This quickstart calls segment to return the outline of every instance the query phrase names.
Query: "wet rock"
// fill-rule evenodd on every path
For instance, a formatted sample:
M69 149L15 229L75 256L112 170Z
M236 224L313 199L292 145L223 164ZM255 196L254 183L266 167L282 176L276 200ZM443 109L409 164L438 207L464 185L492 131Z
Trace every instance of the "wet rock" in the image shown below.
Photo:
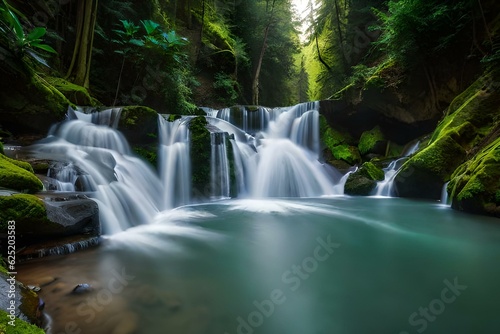
M98 206L93 200L87 199L82 199L78 198L74 199L71 198L64 201L59 201L55 200L45 201L45 205L47 212L47 218L60 226L60 233L64 235L81 234L99 235L100 233L99 215Z
M93 291L94 290L92 286L91 285L86 283L81 283L83 284L79 284L74 288L73 289L71 293L74 294L78 295L88 293Z

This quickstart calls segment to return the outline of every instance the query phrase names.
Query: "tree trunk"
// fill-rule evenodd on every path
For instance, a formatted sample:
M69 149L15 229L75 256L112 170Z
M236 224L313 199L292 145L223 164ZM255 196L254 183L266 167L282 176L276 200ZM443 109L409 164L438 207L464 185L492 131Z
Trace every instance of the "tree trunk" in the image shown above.
M264 34L263 42L260 54L258 59L256 68L254 76L252 83L252 104L257 105L259 104L259 78L263 60L267 46L267 40L269 32L273 19L276 0L273 0L270 10L269 20L266 26ZM266 3L266 11L268 8L268 3Z
M94 33L96 21L98 0L79 0L77 13L76 40L72 60L68 71L67 78L71 78L74 83L89 89L89 79Z

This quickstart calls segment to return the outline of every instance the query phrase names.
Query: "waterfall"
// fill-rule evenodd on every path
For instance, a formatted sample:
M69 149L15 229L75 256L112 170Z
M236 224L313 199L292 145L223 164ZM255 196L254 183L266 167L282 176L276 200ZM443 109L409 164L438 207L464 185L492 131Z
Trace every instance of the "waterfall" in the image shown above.
M450 206L449 199L447 189L447 187L449 183L449 181L448 180L443 186L441 194L441 199L440 201L442 205Z
M163 116L159 115L158 121L160 146L159 147L159 169L160 177L163 188L163 208L172 208L190 203L191 193L191 171L189 141L189 131L186 123L192 118L182 118L169 123Z
M152 221L153 216L161 210L162 191L159 178L153 170L142 160L132 155L128 144L123 135L113 128L115 121L114 117L108 117L109 124L103 125L104 117L70 117L76 111L70 110L68 119L52 128L48 137L33 147L37 158L57 161L66 167L75 166L86 174L82 191L90 191L89 196L95 199L99 206L100 218L103 223L103 232L111 234L121 231L135 225L142 224ZM62 173L54 169L49 170L49 175L64 182L73 176L70 168L66 168Z
M417 142L411 146L403 153L403 157L400 158L391 162L387 167L383 169L384 173L384 180L377 183L377 185L374 191L374 196L392 197L394 194L394 180L407 157L415 153L418 149L420 143Z
M211 199L230 198L230 172L228 155L226 141L226 133L222 132L213 132L210 134L211 144L211 158L210 179Z
M121 110L115 107L98 113L69 109L67 119L52 128L48 137L34 146L38 158L55 161L48 174L49 178L56 179L58 191L86 191L99 205L100 217L104 227L104 233L113 234L135 225L149 223L157 213L200 200L192 197L192 174L189 125L194 116L184 116L172 121L164 115L158 116L158 172L133 154L129 145L117 128ZM217 111L206 109L207 128L210 133L210 151L206 163L210 170L207 180L202 180L210 190L202 200L221 199L237 196L242 197L311 197L343 194L343 185L349 174L341 178L333 167L327 168L318 161L320 153L319 114L317 101L284 108L275 109L242 107L224 109Z

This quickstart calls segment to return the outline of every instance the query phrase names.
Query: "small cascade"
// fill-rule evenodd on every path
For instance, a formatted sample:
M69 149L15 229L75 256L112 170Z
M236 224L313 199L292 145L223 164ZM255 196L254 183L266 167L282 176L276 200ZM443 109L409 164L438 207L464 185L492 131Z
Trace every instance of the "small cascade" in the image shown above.
M333 190L334 188L334 194L343 195L345 194L345 185L347 181L347 180L352 173L356 172L358 168L356 166L354 169L349 171L344 175L341 178L338 183L334 185Z
M211 142L211 158L210 181L211 199L230 198L230 171L226 140L227 133L221 132L213 132L210 134Z
M98 111L91 107L77 107L76 110L70 107L68 108L67 119L69 120L73 120L77 119L89 123L108 126L114 129L117 129L121 114L123 108L111 108L100 111Z
M387 167L383 169L384 173L384 180L377 183L374 193L375 196L390 197L394 196L394 180L403 164L406 159L417 151L420 143L417 142L411 146L403 153L403 157L400 158L391 162Z
M159 138L160 142L159 149L159 164L160 178L162 182L164 195L163 198L163 208L172 208L190 203L191 193L191 168L189 142L189 131L187 124L190 118L186 117L170 122L165 119L162 115L159 115L158 123L159 129Z
M252 135L267 129L269 122L269 109L260 106L256 107L240 106L236 106L234 107L221 109L216 113L216 117L234 125L243 130L243 131ZM208 115L213 117L213 113Z
M440 201L442 205L450 206L449 200L448 191L447 192L447 187L449 183L449 181L443 185L443 186L441 194L441 198Z
M310 110L303 114L298 118L293 121L290 137L292 141L300 146L304 147L315 153L317 159L319 158L320 152L320 145L319 122L319 112L316 110Z
M33 147L38 158L62 162L66 166L77 166L79 171L83 171L86 175L82 182L84 189L94 191L88 195L98 202L101 221L103 221L103 233L115 233L136 225L152 221L152 217L160 210L162 194L159 179L151 168L144 162L130 153L129 145L121 133L112 128L114 121L113 117L106 118L112 123L107 125L90 123L88 121L104 122L102 117L73 118L69 116L68 119L54 127L46 139ZM74 175L70 168L64 168L59 172L54 172L53 176L59 181L65 183ZM75 111L70 110L69 115Z

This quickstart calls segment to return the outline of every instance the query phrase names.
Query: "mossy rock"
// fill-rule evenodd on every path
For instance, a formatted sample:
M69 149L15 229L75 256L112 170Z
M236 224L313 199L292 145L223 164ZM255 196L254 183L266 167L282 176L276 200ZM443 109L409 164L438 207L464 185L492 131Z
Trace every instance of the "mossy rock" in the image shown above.
M418 152L405 163L395 179L396 187L399 195L403 197L414 197L440 199L442 185L450 179L452 174L467 158L467 154L483 144L485 138L489 136L499 122L498 117L500 110L500 92L492 87L491 75L487 74L479 79L451 103L446 116L433 133L428 146Z
M118 129L125 135L131 146L141 146L157 144L158 132L158 113L153 109L143 106L125 106L122 110Z
M42 77L36 74L31 74L11 73L7 70L2 75L2 80L0 80L0 123L4 129L8 130L15 135L29 134L46 135L52 124L63 120L68 107L71 103L63 94Z
M62 78L52 77L47 77L46 81L59 91L72 103L76 105L83 106L94 106L101 105L99 101L91 97L87 89L83 87L70 82Z
M385 175L383 170L375 165L374 163L370 162L365 162L357 172L358 172L362 175L372 180L379 181L385 180L384 179Z
M378 126L377 126L371 130L363 132L359 140L358 148L361 155L364 155L369 153L373 153L377 154L384 155L387 142L386 141L382 132Z
M365 162L357 171L349 175L345 185L345 194L352 195L358 195L365 196L370 195L377 185L377 181L382 181L384 178L384 173L382 169L381 169L371 162Z
M43 184L33 173L32 167L27 163L11 159L1 154L0 155L0 187L25 192L33 193L43 189Z
M192 172L192 181L193 197L206 197L210 195L210 169L211 143L210 132L206 127L208 124L204 116L199 116L190 120L189 124L190 136L190 149Z
M349 145L353 140L347 132L338 130L331 127L328 123L324 115L319 115L320 131L320 139L325 147L324 152L325 150L324 157L332 165L334 160L341 160L352 166L361 161L361 157L357 148Z
M17 334L45 334L45 331L35 325L30 324L27 322L18 318L15 318L14 326L9 325L10 318L8 317L8 313L3 310L0 310L0 333Z
M449 193L451 193L452 205L453 209L475 213L488 214L500 217L500 138L497 138L494 142L482 150L472 158L457 168L453 175L448 187Z
M0 213L0 233L5 233L7 230L7 222L11 220L16 221L16 234L21 234L31 231L31 226L37 226L47 224L49 225L54 224L48 220L46 210L43 201L34 195L24 194L16 194L8 196L0 196L0 206L2 209Z
M376 181L372 180L358 172L350 174L345 184L344 191L346 195L365 196L370 195L377 185Z
M332 152L334 158L338 160L342 160L351 165L351 166L357 164L361 162L361 157L359 152L357 148L353 146L350 146L346 144L343 144L333 147Z

